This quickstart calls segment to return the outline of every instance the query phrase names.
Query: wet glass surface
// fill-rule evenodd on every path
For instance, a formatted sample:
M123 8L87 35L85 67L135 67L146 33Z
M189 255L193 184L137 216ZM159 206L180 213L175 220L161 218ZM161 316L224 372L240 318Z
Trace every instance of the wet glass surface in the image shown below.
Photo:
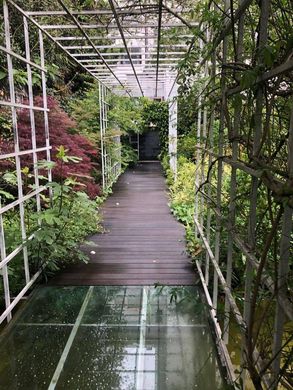
M209 390L224 389L218 366L216 356L205 313L205 308L195 287L98 287L48 287L39 289L28 303L22 313L1 341L0 352L0 389L55 389L140 390L188 390L194 389Z
M0 353L0 390L31 389L47 389L56 366L57 365L70 333L70 328L57 326L19 326L14 327L12 332L5 340L1 340Z

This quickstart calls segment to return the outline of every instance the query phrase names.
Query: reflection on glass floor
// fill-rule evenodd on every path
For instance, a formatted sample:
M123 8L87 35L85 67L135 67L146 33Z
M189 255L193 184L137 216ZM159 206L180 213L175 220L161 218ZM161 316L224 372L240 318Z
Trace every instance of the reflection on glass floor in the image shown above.
M216 355L207 322L204 305L200 301L199 291L194 287L166 287L162 288L146 287L50 287L38 289L17 320L2 339L0 349L0 389L50 389L141 390L214 390L223 388L223 384L217 364Z

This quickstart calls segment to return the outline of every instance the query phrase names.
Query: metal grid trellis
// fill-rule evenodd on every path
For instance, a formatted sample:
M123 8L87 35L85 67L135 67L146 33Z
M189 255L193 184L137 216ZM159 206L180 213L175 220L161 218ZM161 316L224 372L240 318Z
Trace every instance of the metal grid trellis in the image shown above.
M230 2L225 1L223 5L225 12L222 31L210 39L212 49L200 62L199 73L204 66L211 77L208 91L214 91L216 74L220 68L220 85L219 104L207 105L208 93L200 89L198 97L197 156L195 219L196 230L206 249L206 258L196 263L215 322L219 324L218 319L220 315L219 298L223 292L225 296L223 327L219 330L221 339L228 343L229 339L229 328L232 317L236 320L243 338L242 365L248 368L255 384L260 377L259 388L277 388L281 373L282 349L286 345L285 322L293 320L293 307L288 289L292 235L292 207L289 192L283 192L283 200L277 197L287 187L292 187L292 135L293 117L291 112L288 131L284 145L285 152L288 156L288 163L281 172L274 160L270 163L263 149L269 148L269 136L265 136L264 128L270 116L267 86L278 85L283 80L282 90L290 84L290 76L286 79L292 69L292 52L287 55L285 62L260 74L253 83L253 87L243 86L237 73L235 77L239 85L235 87L228 86L228 64L238 64L248 59L244 52L244 36L248 28L246 16L250 6L254 6L253 1L241 1L232 18L227 18L231 13ZM270 293L270 304L274 304L274 322L271 346L265 356L258 351L257 336L254 332L255 327L262 327L257 322L255 312L259 293ZM246 158L243 141L247 136L243 129L243 112L250 88L254 88L255 107L252 112L255 120L250 154ZM272 1L261 2L259 13L259 27L257 46L257 52L261 54L269 39L269 23L271 16ZM269 193L266 208L275 210L263 248L258 247L262 238L259 232L261 222L259 205L262 188ZM247 264L243 278L245 286L242 296L243 306L237 301L232 285L232 281L235 258L239 253ZM247 234L239 224L241 209L238 181L243 175L250 185L248 202L249 206L249 213L243 217L247 228ZM277 269L274 274L265 262L272 247L278 241ZM233 115L229 124L226 110L237 94L242 93L242 103L233 106ZM236 57L232 59L228 49L236 30L238 35L234 49ZM229 191L226 199L223 193L224 179L229 181ZM261 68L263 59L260 54L257 65ZM272 120L271 131L275 134L276 126ZM208 109L209 123L204 117ZM227 256L224 262L221 256L224 252ZM244 381L246 376L244 369L241 374ZM281 382L287 389L288 382ZM272 109L276 101L272 99ZM235 23L231 32L233 18Z
M133 96L148 96L160 98L168 97L166 93L175 79L177 72L175 68L185 53L186 41L192 37L189 30L198 23L187 23L181 15L187 12L180 3L174 11L163 2L152 5L139 6L132 4L128 7L122 2L109 2L109 9L86 10L80 11L70 10L62 0L58 1L60 7L58 11L45 10L33 11L26 9L21 2L9 0L3 2L5 29L5 42L0 49L7 58L10 94L9 98L0 101L1 106L11 108L15 145L15 152L2 153L0 159L14 159L15 163L18 187L18 199L1 206L1 266L5 294L6 310L1 316L1 322L6 318L10 320L12 310L41 273L41 269L34 275L30 276L29 257L27 251L27 242L33 239L35 235L28 235L25 220L25 205L28 200L35 198L37 212L41 210L41 193L47 190L46 186L40 184L38 166L40 155L45 156L50 163L50 151L48 109L47 102L45 57L43 37L49 38L72 60L99 81L100 128L103 186L105 190L121 173L121 153L120 136L111 134L107 131L108 123L107 113L109 108L107 96L109 90L118 94ZM4 225L2 215L15 207L19 208L21 224L22 243L10 253L6 254ZM25 281L25 286L15 299L11 300L9 286L8 265L21 253L23 254ZM9 15L11 9L23 18L25 57L12 48ZM15 90L14 69L13 64L14 60L26 64L27 82L27 100L19 99ZM24 112L28 111L32 138L30 150L21 150L19 146L18 116ZM34 189L25 194L24 188L21 157L31 155L33 162ZM38 33L40 64L32 61L30 42L30 28ZM45 132L44 137L44 145L37 145L35 113L43 114ZM42 105L36 104L32 84L33 71L40 72ZM164 36L164 32L172 28L179 28L182 32L174 37ZM103 23L95 21L98 18L106 18ZM48 182L53 178L48 168Z
M0 208L0 229L1 255L0 270L2 271L6 310L0 315L0 323L6 318L10 321L12 311L17 304L37 279L42 272L43 264L35 274L31 275L30 266L27 247L27 243L34 238L34 234L28 235L28 228L25 220L26 212L26 205L29 200L35 199L37 212L41 210L40 196L42 192L47 191L47 187L40 184L39 180L38 163L40 159L39 155L45 153L46 162L50 162L50 151L48 114L46 88L46 73L44 56L43 37L41 30L39 33L39 47L40 65L35 63L31 59L31 53L29 33L30 26L25 15L23 21L25 49L25 58L14 51L11 39L9 12L8 4L5 0L3 3L3 13L5 33L5 46L0 47L1 52L6 55L7 63L9 87L9 97L5 101L1 101L0 104L11 109L11 113L14 143L14 152L2 153L0 157L2 159L9 160L15 168L18 192L16 200L7 203ZM19 208L21 236L22 242L8 254L7 252L5 238L5 227L3 221L3 215L10 210ZM9 283L9 264L13 262L20 254L23 258L24 286L14 298L11 297ZM21 102L17 101L17 97L14 80L14 59L26 64L27 75L28 95L27 102ZM19 138L18 119L19 115L24 115L27 111L29 114L31 134L31 149L27 150L22 150ZM28 192L24 185L22 156L31 156L33 163L34 188ZM32 84L32 69L36 70L40 73L43 102L42 106L35 105ZM43 113L44 128L43 145L37 145L35 119L35 113L39 111ZM51 172L49 169L48 174L48 182L51 182Z
M64 2L59 0L60 10L48 11L26 11L26 15L52 40L75 61L101 82L111 88L112 92L134 96L164 97L164 87L175 79L177 62L184 58L186 45L186 40L191 39L190 29L197 26L197 22L186 22L185 15L187 11L182 5L178 4L174 10L162 2L152 5L131 3L122 1L116 2L109 1L109 9L103 9L75 11L70 10ZM174 37L164 36L164 31L172 28L179 28L183 32ZM151 85L144 78L154 73L156 76ZM9 0L12 5L18 6Z
M109 102L107 98L107 94L108 90L102 83L99 83L99 96L100 118L100 138L101 150L102 172L102 180L103 190L108 189L117 179L121 173L121 148L120 135L114 134L109 134L109 130L107 133L108 125L108 118Z

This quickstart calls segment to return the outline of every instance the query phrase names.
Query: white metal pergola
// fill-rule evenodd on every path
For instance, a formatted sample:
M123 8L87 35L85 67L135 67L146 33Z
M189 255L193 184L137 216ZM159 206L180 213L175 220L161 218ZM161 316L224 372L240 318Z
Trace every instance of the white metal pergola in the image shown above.
M199 24L195 22L187 22L185 18L186 11L180 3L176 5L161 1L153 4L131 3L123 1L117 2L109 0L109 9L71 11L63 1L58 1L61 10L47 10L30 11L12 1L7 2L12 6L22 15L27 26L31 24L37 27L41 35L47 37L51 40L76 63L98 80L100 87L100 119L103 188L106 189L120 174L119 152L117 147L116 159L110 159L105 140L106 135L108 102L106 100L107 90L116 94L133 97L145 96L165 100L171 96L174 101L174 87L177 74L176 67L189 50L186 41L191 39L190 29ZM174 141L170 154L171 166L175 167L176 154ZM170 38L168 31L173 28L179 28L180 34ZM169 107L171 118L174 107L172 103ZM113 137L113 142L119 143L118 137ZM96 22L102 18L102 22Z
M109 9L82 11L71 11L63 1L57 1L60 5L60 11L24 11L13 2L9 2L32 23L54 42L71 58L98 80L110 88L112 92L132 96L148 96L152 98L166 98L166 94L176 77L176 65L185 55L188 48L186 41L191 38L190 29L199 23L186 22L181 15L184 11L183 7L179 5L174 11L161 1L148 5L148 2L130 4L124 1L116 2L109 0ZM173 28L179 28L182 32L174 37L164 33ZM97 19L103 17L103 23L96 23ZM153 79L150 87L148 77ZM109 44L99 43L106 40ZM54 24L57 17L59 24ZM41 21L46 17L46 22Z
M39 184L38 165L40 153L45 152L47 161L51 159L50 155L51 147L50 143L46 83L46 71L44 44L44 39L50 40L75 63L92 76L99 84L100 127L103 188L108 188L121 172L120 153L121 149L119 136L112 136L107 133L108 121L107 114L109 106L108 97L109 92L123 96L136 97L145 96L169 101L170 120L169 133L170 144L169 151L171 168L176 172L176 131L177 125L176 114L177 110L176 95L177 91L176 82L178 62L186 55L192 35L190 29L197 26L196 22L187 21L188 17L184 8L180 3L158 1L154 3L144 2L115 1L109 0L108 7L88 10L70 10L63 0L56 1L54 10L45 9L29 10L24 2L8 0L3 2L4 40L0 47L0 51L7 59L9 90L9 96L0 101L0 105L11 108L15 148L14 152L1 154L0 159L11 159L15 161L18 189L18 199L1 207L0 218L1 259L0 266L3 276L6 310L0 315L0 323L5 319L11 320L11 312L41 274L45 261L36 274L31 275L26 244L27 240L34 240L34 235L28 237L25 221L25 204L30 199L35 198L38 210L41 210L40 195L47 187ZM3 215L10 210L19 207L21 226L22 243L10 253L6 252ZM24 261L25 285L16 297L12 298L10 293L8 269L10 263L22 252ZM29 110L32 146L31 150L20 150L19 142L18 119L21 110ZM33 157L35 188L26 195L23 188L21 158L25 154ZM22 18L25 46L25 56L14 47L11 33L12 11ZM15 85L15 60L23 65L27 72L28 98L25 102L18 95ZM41 79L43 106L35 105L32 78L33 71L39 72ZM45 133L44 145L37 145L35 118L37 112L43 113ZM31 37L32 30L37 31L40 63L34 62L32 58ZM114 156L110 157L106 140L109 136L116 145ZM180 33L173 36L168 32L175 27ZM48 174L48 183L53 178L49 169Z
M143 96L169 101L169 149L170 165L176 176L177 146L177 65L186 55L195 38L191 28L198 26L197 21L190 21L184 2L168 1L117 1L109 0L107 8L88 10L70 10L62 0L58 0L59 10L38 9L34 11L27 9L23 1L5 0L3 4L4 10L5 42L0 46L0 50L7 59L10 95L6 100L0 101L0 105L11 107L15 146L15 150L8 154L1 154L0 159L15 159L18 187L18 199L0 208L0 232L1 254L0 268L3 278L6 308L0 317L0 322L11 319L11 312L40 275L45 262L35 275L30 274L26 242L34 237L27 237L24 215L26 201L36 197L36 205L40 208L40 194L47 189L38 182L38 154L44 152L50 162L50 148L46 80L46 70L43 40L49 38L62 51L98 82L100 87L99 97L103 182L104 188L120 173L119 156L119 145L117 145L117 159L110 162L105 141L107 130L107 116L108 106L107 95L109 91L124 96L136 97ZM196 261L197 268L209 306L218 345L222 352L222 360L228 369L230 381L234 382L233 368L226 346L229 336L229 316L234 315L244 337L246 333L253 272L259 271L260 262L255 246L257 195L260 179L259 172L237 159L239 147L237 137L229 143L234 155L225 157L223 136L225 125L223 103L219 115L220 128L218 145L214 143L213 126L207 124L207 115L214 117L215 107L208 112L200 92L198 101L196 161L203 160L196 173L195 225L197 234L201 239L206 250L205 262ZM290 236L292 229L292 208L286 204L283 220L280 253L278 288L274 293L272 279L265 268L260 276L265 289L275 294L275 338L272 351L278 355L282 344L285 316L292 320L293 316L292 304L287 295L285 280L287 280L290 254ZM207 40L212 45L205 58L200 58L198 78L215 76L216 71L227 61L227 38L231 31L233 23L241 30L245 14L251 5L256 5L250 0L240 0L233 19L224 17L222 30L215 36L203 36L198 45L201 50ZM250 178L253 198L248 223L250 231L246 240L237 234L233 224L236 218L235 199L237 192L236 171L242 171ZM6 254L3 215L13 208L19 208L23 244ZM247 268L245 272L245 308L243 313L235 299L231 285L233 267L232 260L236 248L246 260ZM15 298L10 297L8 266L20 252L23 256L25 279L25 285ZM25 56L21 55L12 45L10 30L10 15L11 9L23 18ZM28 150L19 150L18 115L21 110L28 110L30 117L32 148ZM28 103L23 103L17 96L14 77L14 60L26 65L28 84ZM28 154L32 156L34 163L35 189L28 194L24 194L21 175L21 156ZM224 164L231 167L232 174L229 205L230 212L228 224L221 215L222 177ZM217 185L213 209L209 200L213 194L209 185L206 192L202 191L207 167L212 168L213 158L217 158ZM293 69L292 57L282 64L258 76L255 82L257 86ZM39 72L42 82L43 106L35 106L32 85L32 70ZM43 113L45 128L45 145L36 145L34 116L37 111ZM227 269L224 273L219 264L222 228L228 230ZM31 59L30 28L38 30L40 63L36 63ZM218 300L221 290L225 296L225 325L221 328L218 319ZM293 118L291 113L288 143L288 176L292 178L292 133ZM240 85L228 91L224 81L221 86L222 96L230 97L242 90ZM261 3L260 17L268 19L268 0ZM258 149L261 132L261 123L254 138L254 149ZM211 247L212 215L215 219L215 246ZM235 135L239 130L239 112L235 111ZM260 370L262 362L255 348L254 357ZM262 95L256 113L261 117L263 106ZM280 358L275 360L274 372L278 373L280 369ZM207 220L203 220L203 208L208 208ZM225 4L227 15L231 10L226 0ZM199 139L208 140L204 147ZM49 170L47 181L51 182L51 174ZM209 159L200 158L205 153ZM221 50L222 58L216 58ZM174 27L176 34L170 34Z

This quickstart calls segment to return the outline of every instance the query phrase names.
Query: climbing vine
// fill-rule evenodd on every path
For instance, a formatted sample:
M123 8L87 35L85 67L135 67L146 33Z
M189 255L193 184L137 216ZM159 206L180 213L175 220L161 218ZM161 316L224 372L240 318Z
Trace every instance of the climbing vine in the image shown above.
M179 137L178 154L186 157L195 171L195 204L189 203L186 210L176 203L176 196L171 192L171 206L182 221L187 220L191 210L195 207L197 220L205 227L202 235L194 228L204 250L203 238L208 236L210 249L214 252L222 273L227 276L232 298L236 301L246 321L247 329L241 329L245 342L238 384L244 369L248 369L254 388L263 389L266 381L266 374L270 376L272 389L281 384L288 389L292 384L290 376L292 353L292 338L288 332L293 323L289 312L292 308L291 262L290 238L292 233L292 170L288 158L292 143L292 74L288 65L292 60L292 33L289 2L276 0L265 2L249 2L241 8L236 2L213 2L197 3L197 10L201 21L190 46L189 55L181 62L179 81L179 114L178 127ZM213 261L207 263L206 256L201 254L202 268L212 295L215 275L207 270ZM224 333L230 321L227 297L221 296L216 309L222 308ZM186 171L185 188L189 188L188 165L179 159L179 177L182 181L182 169ZM280 313L286 306L286 301L291 308L283 317ZM263 359L261 370L257 365L256 354Z

